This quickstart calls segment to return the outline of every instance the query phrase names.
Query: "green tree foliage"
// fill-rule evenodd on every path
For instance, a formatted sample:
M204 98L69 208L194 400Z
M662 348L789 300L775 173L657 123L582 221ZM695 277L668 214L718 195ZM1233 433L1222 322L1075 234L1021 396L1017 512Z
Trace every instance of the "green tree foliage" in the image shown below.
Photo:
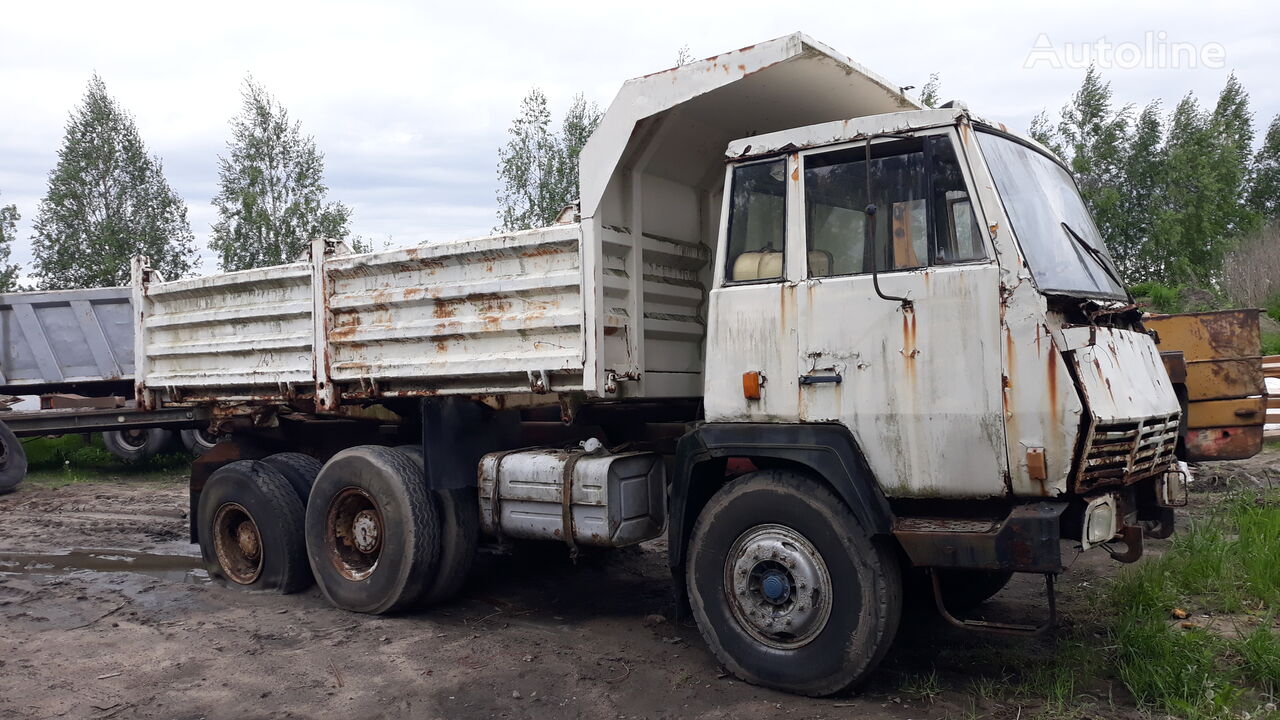
M16 235L16 222L21 219L16 206L11 204L6 206L0 206L0 292L10 292L17 289L17 278L20 269L18 265L8 263L11 253L11 245Z
M1280 189L1280 127L1269 156L1266 145L1251 159L1254 135L1248 95L1234 75L1229 77L1212 111L1204 110L1193 95L1185 95L1165 121L1158 103L1152 102L1134 117L1131 105L1116 106L1109 86L1094 67L1089 68L1080 89L1064 107L1055 126L1043 112L1032 121L1031 135L1066 160L1122 273L1131 282L1214 288L1219 286L1224 256L1238 239L1256 231L1274 203L1280 192L1265 190L1268 176ZM1274 168L1270 177L1264 167Z
M1133 109L1127 105L1115 109L1110 84L1104 81L1096 68L1090 65L1080 89L1062 109L1055 133L1049 133L1050 146L1056 149L1072 169L1083 197L1093 213L1095 221L1102 235L1113 243L1111 249L1121 267L1133 264L1132 248L1116 242L1127 219L1122 192L1126 146Z
M587 103L581 93L575 96L564 118L559 132L551 132L552 119L545 94L535 87L521 102L520 110L509 129L510 140L499 151L497 171L500 184L497 196L499 206L497 232L506 232L546 226L553 222L561 209L578 198L579 190L578 170L580 153L601 119L600 109L593 103Z
M313 138L302 134L299 121L291 121L286 109L265 88L250 77L244 80L241 113L231 120L232 134L225 156L219 156L219 191L213 201L220 219L214 224L211 245L224 272L293 262L306 251L312 238L343 239L348 237L351 210L340 202L326 202L327 188L323 181L324 159ZM358 241L356 251L368 249Z
M38 208L33 241L34 267L41 289L98 287L128 284L131 257L136 254L148 255L152 266L170 279L188 274L198 261L184 203L166 182L159 157L149 155L131 116L108 94L103 80L95 75L90 81L82 103L71 114L56 166L50 175L48 191Z
M1251 182L1248 197L1249 207L1263 222L1280 218L1280 115L1271 121L1260 148L1254 157Z
M922 105L928 108L936 108L940 103L940 86L939 73L930 73L928 80L920 92L919 100Z
M1123 152L1122 165L1118 190L1121 218L1109 243L1123 277L1132 282L1148 282L1166 276L1157 270L1170 262L1172 258L1160 256L1161 249L1152 242L1157 220L1164 211L1162 202L1165 179L1165 151L1163 145L1162 110L1158 101L1152 101L1138 115L1132 124L1132 134Z

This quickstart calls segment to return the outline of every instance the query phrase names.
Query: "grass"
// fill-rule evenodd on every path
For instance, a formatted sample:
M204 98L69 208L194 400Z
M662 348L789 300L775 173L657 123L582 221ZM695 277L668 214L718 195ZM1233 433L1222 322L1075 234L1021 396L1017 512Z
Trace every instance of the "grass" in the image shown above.
M1194 521L1175 535L1167 551L1124 570L1112 581L1096 580L1056 638L1040 644L980 638L967 647L932 649L936 668L976 668L981 675L962 682L948 682L947 674L903 675L898 689L905 695L931 701L953 689L964 694L962 718L988 715L1029 718L1132 717L1134 704L1141 715L1155 718L1280 720L1280 624L1280 491L1246 492L1225 496L1206 517ZM1187 613L1185 620L1175 616L1175 610Z
M46 486L59 486L71 483L101 480L104 475L117 475L133 481L152 481L172 479L173 475L185 473L190 466L190 456L180 449L152 457L140 463L125 463L106 450L99 434L86 439L86 435L76 434L57 437L40 437L22 440L28 463L27 483Z
M1263 333L1261 337L1261 354L1265 356L1268 355L1275 355L1280 354L1280 333Z
M1193 522L1188 530L1175 538L1168 552L1122 574L1108 591L1108 605L1116 610L1108 629L1115 672L1142 707L1187 718L1280 717L1275 708L1276 683L1280 681L1280 637L1275 628L1275 612L1280 609L1280 493L1238 494L1228 499L1208 518ZM1188 620L1174 619L1172 612L1186 611Z

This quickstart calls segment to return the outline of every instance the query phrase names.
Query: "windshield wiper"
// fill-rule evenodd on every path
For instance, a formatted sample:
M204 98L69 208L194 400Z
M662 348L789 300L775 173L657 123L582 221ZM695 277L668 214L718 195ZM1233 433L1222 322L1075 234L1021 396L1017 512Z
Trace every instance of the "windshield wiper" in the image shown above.
M1061 227L1079 246L1083 248L1095 262L1120 289L1128 296L1127 288L1111 265L1106 255L1089 243L1065 222L1060 222Z

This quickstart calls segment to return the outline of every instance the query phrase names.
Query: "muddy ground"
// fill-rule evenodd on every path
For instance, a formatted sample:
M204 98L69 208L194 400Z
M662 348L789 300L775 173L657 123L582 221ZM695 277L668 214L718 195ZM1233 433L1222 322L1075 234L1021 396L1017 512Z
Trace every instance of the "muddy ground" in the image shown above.
M0 499L0 718L494 717L671 718L863 718L1022 717L1036 713L1036 698L1013 702L980 696L981 683L1006 678L1020 661L1052 655L1057 640L985 638L953 629L931 613L908 612L891 655L863 693L842 699L808 699L760 689L725 676L689 621L675 623L662 541L573 564L559 546L483 552L463 597L443 607L399 617L365 617L330 608L314 589L292 596L246 594L211 583L187 537L185 478L133 483L106 477L57 487L55 483L29 482ZM1094 552L1077 557L1061 580L1061 606L1067 626L1081 620L1100 579L1118 568L1104 553ZM1044 609L1039 580L1021 577L983 610L987 615L1031 619ZM1111 716L1128 717L1122 690L1105 687Z

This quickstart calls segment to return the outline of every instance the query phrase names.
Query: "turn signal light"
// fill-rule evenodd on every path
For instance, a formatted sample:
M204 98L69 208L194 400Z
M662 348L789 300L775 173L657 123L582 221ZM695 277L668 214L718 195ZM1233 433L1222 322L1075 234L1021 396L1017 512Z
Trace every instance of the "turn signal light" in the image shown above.
M742 378L743 390L744 398L751 400L757 400L761 398L761 387L766 379L760 371L750 371L743 373Z

